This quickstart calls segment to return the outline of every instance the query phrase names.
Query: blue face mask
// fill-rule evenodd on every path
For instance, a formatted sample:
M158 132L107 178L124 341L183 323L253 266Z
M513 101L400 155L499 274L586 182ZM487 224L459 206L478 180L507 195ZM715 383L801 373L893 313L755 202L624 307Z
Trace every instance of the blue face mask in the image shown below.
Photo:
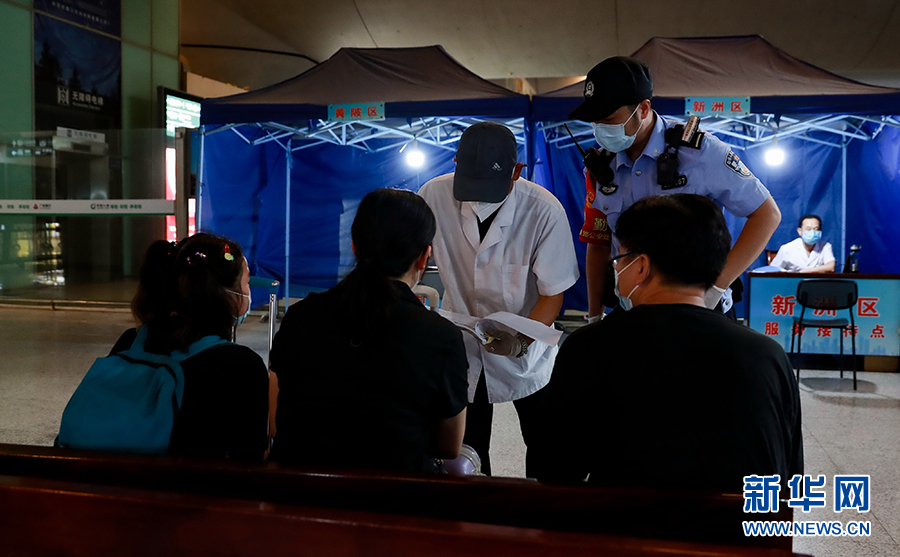
M591 123L593 130L595 139L599 145L610 152L617 153L628 149L634 142L637 134L643 124L643 120L634 135L629 136L625 132L625 126L637 112L639 105L624 123L620 124L609 124Z
M229 290L227 291L236 295L247 298L248 305L246 310L243 315L236 317L236 321L235 325L239 325L243 323L249 314L252 306L252 300L251 295L246 295L240 292Z
M619 305L623 310L628 311L633 308L633 304L630 298L633 293L640 285L640 284L634 286L627 296L622 296L619 291L619 275L638 260L637 258L627 265L620 271L614 271L614 292L619 300Z
M817 243L821 239L822 231L814 230L809 230L802 233L802 238L805 243L809 245L813 245Z

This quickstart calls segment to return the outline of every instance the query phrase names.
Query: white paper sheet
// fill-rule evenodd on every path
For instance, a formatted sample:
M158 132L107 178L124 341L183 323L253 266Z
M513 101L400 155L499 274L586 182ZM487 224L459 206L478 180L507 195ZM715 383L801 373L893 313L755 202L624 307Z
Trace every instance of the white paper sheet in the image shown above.
M438 313L455 324L461 329L468 332L480 340L481 344L486 344L491 338L489 333L498 330L506 330L512 334L521 333L535 340L551 345L557 344L562 336L562 332L537 321L508 312L498 312L491 314L484 318L479 318L438 309Z

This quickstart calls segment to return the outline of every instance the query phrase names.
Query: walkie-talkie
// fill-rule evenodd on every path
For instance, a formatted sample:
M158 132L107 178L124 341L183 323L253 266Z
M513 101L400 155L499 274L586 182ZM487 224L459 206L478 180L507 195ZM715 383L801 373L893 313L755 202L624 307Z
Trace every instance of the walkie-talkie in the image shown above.
M586 151L580 146L572 133L566 123L564 126L583 158L584 165L594 178L596 179L600 186L601 193L608 195L612 193L617 189L612 183L615 175L613 171L610 167L610 162L616 155L606 150L601 151L592 146Z

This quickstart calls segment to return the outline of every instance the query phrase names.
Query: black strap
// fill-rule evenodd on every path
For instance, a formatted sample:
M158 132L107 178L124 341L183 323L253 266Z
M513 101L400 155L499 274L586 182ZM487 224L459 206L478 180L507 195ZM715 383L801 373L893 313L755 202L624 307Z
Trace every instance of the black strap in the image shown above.
M680 147L699 149L705 133L697 130L688 142L683 141L684 126L679 124L665 130L664 136L666 145L664 152L657 159L657 183L665 190L682 187L687 184L687 177L679 172L678 151Z

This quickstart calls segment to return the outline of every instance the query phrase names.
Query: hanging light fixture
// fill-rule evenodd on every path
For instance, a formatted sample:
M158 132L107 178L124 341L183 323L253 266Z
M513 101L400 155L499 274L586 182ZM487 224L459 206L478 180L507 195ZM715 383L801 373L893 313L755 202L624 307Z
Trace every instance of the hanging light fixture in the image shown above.
M418 168L422 166L426 160L423 152L419 150L417 139L413 139L411 144L407 143L400 151L406 150L406 163L413 168ZM409 149L406 149L408 145Z
M768 165L773 166L779 166L785 161L785 153L783 149L778 146L778 139L776 134L773 140L772 146L765 152L765 160Z

